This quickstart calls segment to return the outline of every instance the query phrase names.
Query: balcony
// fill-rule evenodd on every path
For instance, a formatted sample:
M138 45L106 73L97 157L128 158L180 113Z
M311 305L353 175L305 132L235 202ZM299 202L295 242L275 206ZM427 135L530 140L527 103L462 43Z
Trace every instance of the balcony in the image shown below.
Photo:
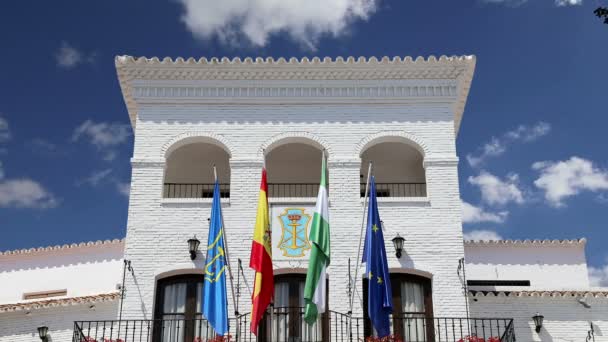
M241 341L313 342L322 341L365 341L369 334L370 327L363 318L331 311L322 316L315 325L310 326L303 320L304 308L275 308L267 313L265 320L261 324L258 338L249 331L249 313L230 319L230 334L225 337L217 337L205 319L134 320L78 321L74 324L73 342L200 342ZM513 320L501 318L442 318L412 317L408 314L392 317L392 322L394 341L419 342L465 342L474 341L497 342L515 342Z
M163 198L212 198L214 184L210 183L164 183ZM269 198L304 198L316 197L318 193L319 183L268 183ZM376 183L376 191L377 197L426 197L426 183ZM220 198L230 198L230 184L222 183L220 186ZM360 183L361 198L365 196L365 183Z

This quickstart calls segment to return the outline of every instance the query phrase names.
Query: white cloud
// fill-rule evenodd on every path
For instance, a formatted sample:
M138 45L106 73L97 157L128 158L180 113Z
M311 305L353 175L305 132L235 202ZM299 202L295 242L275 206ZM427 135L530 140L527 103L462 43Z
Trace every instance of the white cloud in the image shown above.
M95 122L91 120L87 120L76 128L72 136L72 141L74 142L84 138L88 139L89 142L103 152L102 158L107 161L111 161L117 156L117 152L112 148L127 141L131 134L130 125L116 122L112 123L99 122Z
M348 27L354 20L366 20L377 8L379 0L292 0L288 1L270 0L179 0L184 8L182 20L195 37L206 39L217 37L224 43L237 44L243 37L254 46L263 46L267 44L270 35L282 32L286 33L294 40L313 50L321 35L339 36L347 32Z
M477 207L469 203L462 201L462 217L463 223L474 223L487 222L500 223L504 222L508 215L508 211L489 212L480 207Z
M119 192L120 193L125 196L128 197L129 197L130 193L131 185L132 184L124 182L121 182L117 183L117 188Z
M0 181L0 207L31 208L51 208L58 205L58 201L53 194L48 191L40 184L30 179L12 179L10 180Z
M490 230L472 230L474 231L465 232L464 235L464 240L485 241L492 241L501 240L503 239L499 234L494 231Z
M582 0L555 0L555 4L558 6L569 6L578 5L582 5Z
M129 125L115 122L113 123L107 123L101 122L97 123L91 120L87 120L75 129L72 137L72 141L77 141L83 136L87 136L92 144L98 147L114 146L126 142L128 138L131 134Z
M505 132L500 138L492 137L490 141L479 148L479 151L477 155L471 154L467 154L466 158L471 167L477 167L482 166L486 159L499 156L505 153L510 145L517 142L528 143L536 140L541 137L546 135L550 132L551 128L550 124L543 122L539 122L531 126L525 125L521 125L511 131Z
M596 268L596 267L588 266L588 274L589 278L590 286L595 287L608 287L608 264L601 266Z
M83 63L94 63L97 54L93 53L87 54L71 45L64 40L58 50L56 50L55 57L57 65L62 68L69 69L73 68Z
M564 161L544 161L533 163L532 168L540 172L539 178L534 181L535 186L539 188L545 192L545 198L552 206L559 207L564 205L563 200L568 197L573 196L583 191L591 191L595 192L603 190L608 190L608 170L602 170L595 167L591 161L574 156L569 159Z
M511 202L522 204L524 201L524 195L518 184L519 182L518 174L512 174L508 176L503 180L498 177L493 175L486 171L481 171L479 175L474 177L472 176L467 179L470 184L478 186L481 192L482 201L491 205L505 205Z
M111 168L107 169L93 172L92 174L76 183L78 185L87 184L92 186L96 186L98 185L103 181L111 174L112 170Z

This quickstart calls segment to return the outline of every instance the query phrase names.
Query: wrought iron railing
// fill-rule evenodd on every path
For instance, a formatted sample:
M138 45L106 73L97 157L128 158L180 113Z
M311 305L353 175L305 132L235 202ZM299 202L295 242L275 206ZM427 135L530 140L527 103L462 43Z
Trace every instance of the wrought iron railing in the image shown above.
M163 198L213 198L214 184L192 183L164 183L163 192ZM230 198L230 184L222 184L220 184L220 198Z
M376 183L376 197L427 197L426 183ZM366 183L361 183L360 187L361 197L365 197L365 191Z
M317 197L319 188L319 183L268 183L268 194L269 198L296 198Z
M164 183L163 194L163 198L212 198L213 194L214 184L196 183ZM271 198L296 198L315 197L318 195L319 183L268 183L269 191L268 196ZM426 183L376 183L376 193L377 197L427 197ZM220 184L220 198L230 198L230 184ZM365 183L360 183L360 189L361 197L365 197Z
M334 341L339 342L366 341L373 333L370 326L364 319L333 311L324 314L312 326L305 322L303 308L275 308L267 313L260 325L258 337L249 331L250 317L246 314L230 319L230 332L228 336L218 337L205 319L183 320L150 320L76 321L74 327L73 342L189 342L252 341L301 342ZM391 318L391 331L393 338L389 341L420 342L515 342L515 333L512 319L411 317L411 315L402 315Z

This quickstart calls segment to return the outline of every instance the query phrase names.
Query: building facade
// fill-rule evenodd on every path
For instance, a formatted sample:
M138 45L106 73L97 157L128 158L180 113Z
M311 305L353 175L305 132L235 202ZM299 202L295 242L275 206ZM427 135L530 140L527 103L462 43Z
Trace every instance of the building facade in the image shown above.
M248 324L254 273L248 266L262 167L267 167L275 281L275 301L257 336L260 341L298 341L361 340L374 333L366 318L366 280L358 251L365 208L366 182L370 168L376 179L380 215L382 220L393 291L393 333L406 341L464 341L473 336L504 341L534 341L595 339L608 341L601 331L608 331L608 293L589 287L583 241L544 241L463 242L457 154L455 144L475 66L475 57L332 59L160 60L122 56L115 58L118 77L135 135L127 233L124 241L109 243L122 251L93 267L109 266L106 285L82 292L56 283L34 291L54 291L62 310L71 311L62 320L74 330L54 328L55 321L44 322L44 310L59 312L53 304L30 304L41 300L25 296L20 258L0 273L15 289L0 312L0 341L31 341L33 324L47 325L54 340L94 340L207 341L214 337L200 311L200 299L215 166L221 190L224 225L230 258L229 307L232 339L251 340ZM310 247L307 234L315 205L323 155L327 158L332 255L328 275L328 312L312 327L302 322L302 294ZM398 235L405 238L402 255L396 257L391 239ZM187 241L195 236L202 244L192 260ZM546 318L538 334L532 318L538 311ZM40 307L30 311L28 325L20 307L26 305ZM63 265L77 273L80 262L65 260Z

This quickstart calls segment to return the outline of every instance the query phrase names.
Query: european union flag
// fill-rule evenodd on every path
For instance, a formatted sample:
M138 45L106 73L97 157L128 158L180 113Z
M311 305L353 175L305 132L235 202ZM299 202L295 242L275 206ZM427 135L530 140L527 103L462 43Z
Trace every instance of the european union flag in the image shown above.
M363 253L363 262L366 263L366 271L368 278L368 315L379 337L384 337L390 334L390 315L392 312L392 294L386 254L383 235L382 228L377 205L375 179L372 175L370 186L370 194L365 243Z
M203 288L202 300L203 314L214 329L218 335L222 336L227 333L229 329L228 322L228 308L226 284L226 265L223 222L221 210L219 185L216 179L214 191L209 231Z

